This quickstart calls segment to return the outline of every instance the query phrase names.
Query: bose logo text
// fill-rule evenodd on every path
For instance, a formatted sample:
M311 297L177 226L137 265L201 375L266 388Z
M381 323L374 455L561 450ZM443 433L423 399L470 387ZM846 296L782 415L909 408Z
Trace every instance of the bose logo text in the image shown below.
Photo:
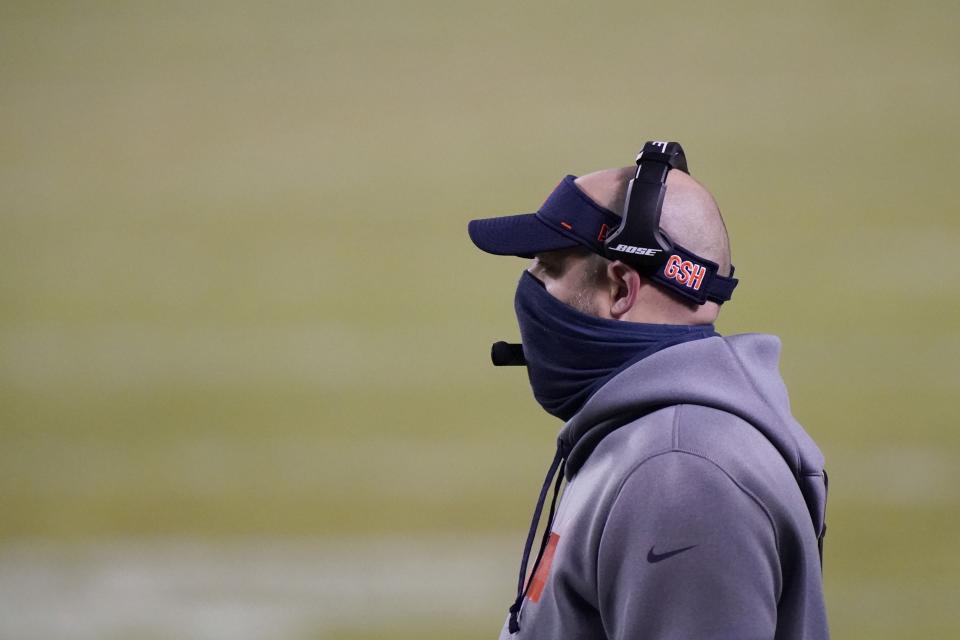
M682 260L678 255L671 255L664 268L664 275L669 278L673 278L687 287L695 290L699 290L706 274L706 267L687 260Z
M646 248L623 244L619 244L612 249L619 252L651 256L663 251L659 249Z

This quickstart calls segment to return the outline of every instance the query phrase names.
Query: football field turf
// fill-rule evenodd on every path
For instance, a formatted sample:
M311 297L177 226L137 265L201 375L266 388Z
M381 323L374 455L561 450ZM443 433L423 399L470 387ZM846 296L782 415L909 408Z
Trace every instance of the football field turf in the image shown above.
M832 630L839 639L960 636L960 449L956 403L960 380L960 229L956 201L960 99L956 3L819 3L778 7L770 3L615 4L533 3L52 3L11 2L0 7L0 592L0 637L37 638L491 638L505 617L530 513L560 424L535 405L523 369L495 370L488 361L491 341L518 339L511 300L525 260L482 255L465 235L469 218L533 211L562 176L629 163L645 139L681 140L693 174L715 192L729 228L740 287L717 324L721 333L769 332L783 339L782 367L795 414L824 450L830 479L824 584Z

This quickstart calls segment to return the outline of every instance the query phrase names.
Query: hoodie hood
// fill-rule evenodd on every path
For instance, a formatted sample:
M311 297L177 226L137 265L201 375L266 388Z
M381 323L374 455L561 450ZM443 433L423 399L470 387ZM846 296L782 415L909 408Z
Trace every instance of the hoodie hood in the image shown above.
M653 354L622 371L601 387L563 427L558 436L559 449L566 453L567 463L565 469L568 480L576 473L602 438L614 430L642 416L667 406L682 404L704 405L734 414L752 425L769 440L780 453L798 482L816 527L822 523L825 486L820 479L825 459L818 447L792 415L786 388L779 370L781 343L777 336L762 334L740 334L735 336L705 338L673 346Z

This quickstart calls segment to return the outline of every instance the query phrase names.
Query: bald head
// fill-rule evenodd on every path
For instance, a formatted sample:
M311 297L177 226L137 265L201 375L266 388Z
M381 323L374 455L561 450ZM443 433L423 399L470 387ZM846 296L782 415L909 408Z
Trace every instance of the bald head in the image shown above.
M704 186L682 171L673 170L668 173L660 226L672 240L698 255L717 263L719 275L729 276L731 262L729 238L717 203ZM658 287L648 286L639 297L631 319L642 322L669 322L688 323L713 322L719 312L719 305L711 301L701 305L679 300ZM635 166L598 171L576 178L576 185L598 204L622 216L628 182L635 176L636 170ZM596 256L589 259L594 263L591 270L602 286L605 277L610 275L609 260Z
M666 192L661 213L660 226L671 239L694 253L717 263L719 275L728 276L731 262L729 239L718 205L707 189L688 174L678 170L668 172ZM597 171L576 179L576 185L599 204L622 216L628 182L635 176L636 166Z

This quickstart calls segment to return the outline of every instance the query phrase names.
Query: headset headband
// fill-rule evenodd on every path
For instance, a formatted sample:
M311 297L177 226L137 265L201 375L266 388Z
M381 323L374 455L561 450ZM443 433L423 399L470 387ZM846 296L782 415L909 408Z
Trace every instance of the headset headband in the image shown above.
M730 299L738 281L733 275L733 265L729 277L718 275L718 264L697 255L672 241L659 225L669 170L678 169L689 175L685 154L678 142L648 141L636 158L637 170L635 177L629 182L624 207L624 214L619 226L604 237L604 256L610 259L619 259L682 297L700 304L711 301L721 304Z

